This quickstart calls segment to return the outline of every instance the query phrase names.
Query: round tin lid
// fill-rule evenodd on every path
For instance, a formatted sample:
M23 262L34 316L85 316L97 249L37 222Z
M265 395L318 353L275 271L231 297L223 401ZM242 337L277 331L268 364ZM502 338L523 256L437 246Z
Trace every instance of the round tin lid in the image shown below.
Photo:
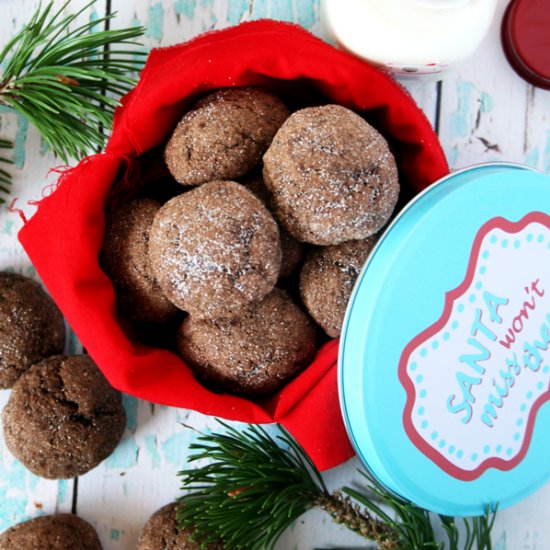
M444 178L416 197L394 220L371 253L355 285L342 330L339 361L339 390L344 419L351 439L360 459L382 483L398 494L431 511L455 516L482 514L489 504L505 507L527 496L550 477L547 439L550 428L550 238L550 177L515 165L493 164L467 169Z
M550 57L548 53L550 46L550 12L548 0L515 0L508 5L502 23L502 41L505 53L510 63L519 75L533 85L550 90Z

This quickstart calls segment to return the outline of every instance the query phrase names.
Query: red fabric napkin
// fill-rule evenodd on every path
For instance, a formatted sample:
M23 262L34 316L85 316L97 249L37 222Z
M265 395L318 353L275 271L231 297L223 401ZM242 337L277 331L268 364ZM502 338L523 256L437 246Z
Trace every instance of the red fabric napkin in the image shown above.
M386 136L395 153L405 194L411 195L449 172L444 154L430 124L408 94L390 78L365 63L328 45L297 26L268 20L261 20L206 34L181 45L152 51L135 89L125 97L115 116L114 128L105 152L87 158L63 175L55 192L40 203L36 213L20 232L19 238L43 281L85 347L112 384L122 391L153 402L190 409L227 419L258 423L280 422L295 436L319 468L325 469L339 464L353 455L341 416L336 380L337 340L330 341L320 349L312 364L299 376L270 399L259 402L230 395L215 394L202 386L179 357L169 351L139 343L117 315L113 287L99 266L98 255L102 244L105 220L104 207L114 181L132 183L131 174L139 156L164 143L187 108L203 94L217 88L248 85L265 86L296 102L339 103L361 113Z

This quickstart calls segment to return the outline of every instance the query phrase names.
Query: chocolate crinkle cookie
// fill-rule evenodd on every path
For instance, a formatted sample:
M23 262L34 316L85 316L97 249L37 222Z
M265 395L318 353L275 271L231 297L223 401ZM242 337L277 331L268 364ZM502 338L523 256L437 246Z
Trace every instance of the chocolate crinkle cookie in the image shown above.
M1 272L0 277L0 388L10 388L20 376L34 363L48 356L62 353L65 345L65 327L62 315L53 301L38 283L27 277L18 274Z
M102 550L102 546L95 530L88 522L72 514L59 514L39 517L16 525L3 532L0 536L0 550Z
M162 207L156 215L150 234L149 250L152 269L165 295L179 308L200 319L209 319L238 316L250 303L260 300L273 289L279 274L281 258L281 249L277 224L262 202L240 184L226 181L215 181L203 185L171 200Z
M132 320L146 322L167 322L179 311L164 295L151 270L148 251L149 245L149 233L155 216L161 205L152 199L137 199L110 210L107 220L103 247L101 253L101 264L113 283L115 290L118 308Z
M280 290L274 289L264 300L252 307L239 318L231 320L200 321L191 316L184 320L178 333L178 350L182 358L191 366L197 377L206 384L227 392L254 397L275 392L308 365L316 350L316 329L310 318Z
M319 245L331 245L350 240L364 239L380 230L391 216L397 201L399 188L396 164L385 139L359 115L340 105L327 105L302 109L292 114L278 131L263 159L264 164L263 175L265 183L274 198L277 218L297 240Z
M376 241L376 237L372 236L364 240L358 240L350 241L337 245L316 248L307 255L300 273L300 292L302 300L308 311L319 326L331 337L336 337L340 334L344 317L353 287L361 269Z
M281 260L280 273L279 278L284 279L291 276L297 269L304 255L304 245L291 236L283 227L279 226L279 229L282 255Z
M289 111L279 98L271 92L260 88L245 87L218 90L202 99L181 119L168 142L165 151L165 159L168 169L176 180L183 185L196 185L219 179L235 179L249 172L260 160L276 132L289 115Z
M164 506L155 512L148 520L143 529L138 541L137 550L198 550L202 548L200 543L191 540L193 534L193 530L189 528L183 529L179 528L176 514L180 503L172 503ZM203 550L223 550L224 546L220 543L215 544L208 544Z
M279 278L282 279L289 277L298 267L302 259L304 252L304 245L293 237L278 223L282 254ZM255 173L249 175L241 180L241 183L262 201L271 212L274 207L272 198L263 181L261 173Z
M2 415L5 440L8 450L35 475L50 479L66 479L81 475L92 469L110 454L119 442L125 427L126 418L120 393L112 387L88 355L68 356L59 355L44 360L34 365L23 374L16 383Z

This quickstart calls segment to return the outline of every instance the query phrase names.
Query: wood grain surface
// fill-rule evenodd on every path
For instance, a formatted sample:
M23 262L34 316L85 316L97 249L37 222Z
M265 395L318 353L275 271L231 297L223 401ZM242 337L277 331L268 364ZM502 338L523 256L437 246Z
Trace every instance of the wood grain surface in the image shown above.
M180 494L177 472L185 467L189 444L197 434L181 425L186 424L201 429L215 427L215 421L194 412L153 405L125 395L128 424L122 441L114 453L98 467L76 480L46 481L32 475L6 450L0 433L0 532L19 521L45 514L74 510L97 528L105 549L128 550L134 548L142 526L154 511ZM499 0L497 15L490 32L474 56L439 82L405 83L408 89L436 128L452 169L494 160L524 163L550 174L550 92L535 89L519 78L506 62L500 43L500 20L507 2ZM144 43L147 48L166 46L187 40L205 31L264 17L295 22L324 37L319 18L319 0L134 0L99 0L81 16L94 20L106 13L119 12L111 28L142 24L147 28ZM0 113L0 136L14 140L14 184L10 199L28 218L35 210L34 204L56 179L49 171L60 163L44 146L38 134L23 118L4 109ZM499 513L493 535L494 549L550 549L550 484L519 504ZM278 544L278 549L347 548L365 548L364 540L332 524L327 515L314 511L304 516L286 532ZM7 205L0 209L0 268L35 276L34 270L17 241L16 235L22 224L19 214L8 210ZM30 17L39 2L30 0L0 0L0 46ZM324 474L330 488L361 482L356 470L362 468L356 458ZM86 3L82 0L72 0L65 10L75 11ZM78 352L79 345L73 335L68 341L69 351ZM9 391L1 391L0 406L7 402Z

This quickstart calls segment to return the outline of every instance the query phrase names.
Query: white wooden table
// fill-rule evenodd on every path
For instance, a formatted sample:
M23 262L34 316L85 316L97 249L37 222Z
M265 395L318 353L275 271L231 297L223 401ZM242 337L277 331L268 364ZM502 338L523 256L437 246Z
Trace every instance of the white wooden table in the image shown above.
M214 421L197 413L154 405L125 396L128 423L124 438L112 456L92 471L76 480L60 481L42 480L30 474L7 452L0 434L0 531L16 523L42 514L75 511L97 528L105 549L125 550L134 548L141 528L152 512L179 495L179 484L176 473L186 465L187 448L194 434L181 428L180 421L201 428L214 425ZM412 94L436 128L453 169L476 163L501 160L524 163L550 173L550 93L528 85L513 72L503 55L499 36L500 22L507 0L499 0L496 18L491 31L474 57L439 83L406 84ZM170 45L189 39L206 30L221 28L247 20L266 17L297 22L317 34L323 35L319 19L319 0L183 0L99 0L82 17L98 18L108 11L120 13L111 27L142 24L147 27L145 42L147 47ZM56 179L47 172L60 163L43 148L38 133L18 116L2 111L0 115L0 135L15 140L12 197L29 217L35 209L26 201L40 198L43 188ZM493 533L494 549L550 549L550 488L549 484L522 503L500 512ZM303 550L318 547L365 547L363 540L331 524L331 519L319 512L309 512L281 538L278 548ZM15 238L21 224L20 217L3 206L0 211L0 269L34 275L34 270ZM0 0L0 46L27 20L38 4L36 0ZM353 460L325 474L329 486L336 488L357 479L358 460ZM72 0L67 10L76 10L84 4L84 0ZM8 390L0 393L0 407L8 400ZM79 351L74 337L69 344L70 351Z

